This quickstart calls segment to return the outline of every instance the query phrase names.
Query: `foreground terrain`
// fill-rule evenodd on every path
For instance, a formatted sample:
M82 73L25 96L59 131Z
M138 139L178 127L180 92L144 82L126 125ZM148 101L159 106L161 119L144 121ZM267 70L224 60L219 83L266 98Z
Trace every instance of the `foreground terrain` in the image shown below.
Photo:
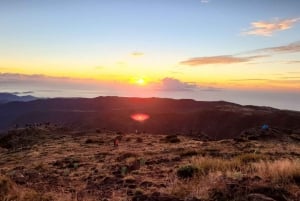
M63 200L67 201L76 200L159 200L164 201L179 200L262 200L269 201L300 200L300 134L296 132L270 128L267 132L256 128L245 131L241 137L233 139L214 141L208 141L195 137L164 135L153 135L145 133L124 133L105 130L89 131L75 131L48 125L41 125L36 127L15 129L10 131L0 139L0 200L37 201ZM114 142L119 144L114 147Z

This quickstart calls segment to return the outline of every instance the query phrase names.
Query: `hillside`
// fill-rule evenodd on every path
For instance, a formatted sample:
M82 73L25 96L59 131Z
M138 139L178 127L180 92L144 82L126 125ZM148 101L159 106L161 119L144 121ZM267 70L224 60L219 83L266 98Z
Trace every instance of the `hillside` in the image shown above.
M89 129L112 130L122 132L144 132L156 134L164 133L169 134L194 135L192 136L203 135L209 136L212 139L217 139L232 138L238 135L245 129L258 126L265 124L275 127L279 127L291 129L299 129L300 116L300 112L288 111L281 110L265 107L243 106L227 102L210 102L196 101L187 99L181 100L154 98L132 98L110 97L100 97L92 99L82 98L73 98L65 99L61 98L38 100L27 102L13 102L0 105L0 129L4 130L12 128L16 125L23 127L28 124L48 122L76 129L83 130ZM146 113L151 117L143 123L133 121L130 116L136 113Z
M237 140L203 141L185 136L140 134L132 133L118 134L110 131L102 132L80 132L50 125L44 125L38 127L12 130L0 139L0 200L13 201L86 201L106 200L117 201L129 200L136 201L223 201L227 200L246 201L296 201L300 199L300 168L300 147L299 143L300 133L286 133L282 130L271 128L268 133L258 133L256 128L247 131ZM246 139L246 135L253 136L259 137L255 140ZM115 139L119 140L118 146L114 146ZM260 136L264 137L260 141Z

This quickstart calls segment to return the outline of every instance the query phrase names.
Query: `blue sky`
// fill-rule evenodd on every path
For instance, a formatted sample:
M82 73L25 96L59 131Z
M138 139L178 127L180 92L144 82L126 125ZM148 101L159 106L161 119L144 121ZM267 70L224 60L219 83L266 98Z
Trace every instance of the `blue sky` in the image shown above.
M251 22L256 21L299 17L300 2L296 0L254 0L250 1L230 0L212 0L207 3L201 3L201 0L151 0L125 0L71 1L19 1L12 0L8 1L2 1L0 9L1 29L1 41L2 46L1 50L9 48L21 50L34 57L40 49L51 56L51 51L57 51L63 53L69 52L74 56L88 50L95 57L104 52L109 47L117 52L130 51L137 49L141 51L157 52L157 48L166 53L176 50L189 56L199 55L232 54L259 48L284 44L298 40L299 26L295 27L293 31L288 30L283 34L276 34L275 38L244 37L239 34L244 30L249 28ZM95 48L98 52L92 52Z

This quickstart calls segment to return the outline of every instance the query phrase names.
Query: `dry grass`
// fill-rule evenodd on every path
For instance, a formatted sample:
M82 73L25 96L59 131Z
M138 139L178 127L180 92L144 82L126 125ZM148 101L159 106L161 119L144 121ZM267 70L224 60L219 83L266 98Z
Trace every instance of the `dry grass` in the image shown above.
M183 180L178 178L174 175L170 177L170 186L167 190L167 192L172 194L178 197L184 198L189 197L196 197L204 199L208 199L209 195L209 190L214 187L219 185L221 180L227 176L234 177L241 177L241 172L239 172L243 166L240 160L236 159L229 160L220 158L202 157L192 157L190 163L194 167L195 167L199 170L197 174L192 178L188 180Z
M300 160L296 160L282 159L274 161L264 161L259 159L264 158L264 157L246 154L246 155L229 160L217 158L203 157L193 157L190 164L196 167L200 170L200 174L196 174L192 179L187 180L183 180L173 176L170 177L170 186L167 191L167 192L182 198L191 197L198 197L204 199L208 199L210 190L225 185L227 180L241 181L246 176L251 178L258 176L262 179L260 184L266 184L269 180L273 184L278 184L282 186L297 188L297 185L294 185L296 178L299 182L300 174Z
M300 160L296 160L282 159L283 160L269 161L263 161L252 164L253 167L255 172L254 173L263 178L270 179L274 182L279 183L287 183L291 182L296 178L300 178Z
M216 186L218 180L222 177L222 173L217 171L218 172L211 172L206 175L201 175L193 178L189 180L182 180L178 178L175 176L170 176L169 179L169 187L163 191L171 194L181 198L196 197L204 199L208 199L209 197L209 190L210 190L212 186Z
M260 161L265 160L266 160L266 157L264 155L252 153L244 153L246 154L242 154L236 157L236 159L240 161L241 163L246 164Z
M47 194L39 193L31 189L29 189L17 187L15 183L13 182L8 178L4 176L0 176L0 200L3 201L54 201L54 199L51 195Z
M202 175L205 175L211 172L215 172L218 171L222 172L231 171L235 171L240 170L241 166L241 164L239 160L234 159L230 160L218 158L204 157L193 157L191 161L191 164L197 167Z

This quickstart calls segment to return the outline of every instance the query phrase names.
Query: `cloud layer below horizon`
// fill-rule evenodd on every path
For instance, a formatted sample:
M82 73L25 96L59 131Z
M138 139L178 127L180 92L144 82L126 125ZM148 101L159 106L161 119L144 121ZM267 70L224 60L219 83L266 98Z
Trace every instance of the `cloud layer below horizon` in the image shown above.
M188 83L172 78L165 78L158 83L152 83L151 85L155 90L138 86L126 86L116 83L109 83L81 80L77 80L66 78L61 78L49 77L41 75L2 74L0 74L0 92L7 92L19 95L28 95L28 94L39 97L85 97L90 98L100 96L114 96L137 97L157 97L183 99L187 98L192 99L206 101L228 101L241 104L268 106L284 109L300 110L300 93L297 94L292 92L282 91L272 91L264 90L260 91L254 90L220 89L213 87L202 87L195 83ZM244 80L233 80L234 83L247 82ZM294 79L299 83L300 80Z

